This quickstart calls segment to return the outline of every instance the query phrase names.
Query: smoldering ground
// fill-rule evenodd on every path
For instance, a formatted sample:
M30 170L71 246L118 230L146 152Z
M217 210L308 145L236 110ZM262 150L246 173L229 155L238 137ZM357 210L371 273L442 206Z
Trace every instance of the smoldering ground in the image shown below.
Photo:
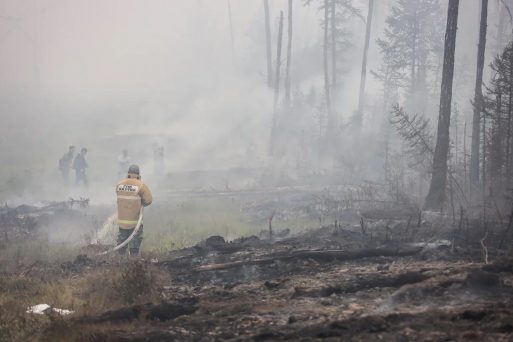
M497 162L511 140L500 128L507 112L503 95L487 94L486 116L481 117L483 183L478 192L469 182L468 164L475 99L474 64L484 1L460 1L459 8L449 146L447 197L436 213L421 211L432 173L440 101L444 68L444 37L448 0L238 1L35 1L5 1L0 4L0 181L0 290L0 335L13 340L110 340L245 340L350 338L363 339L449 339L506 340L511 338L511 262L508 257L512 226L507 182L499 191L486 191L492 175L508 175L508 162ZM121 176L117 158L124 148L141 168L142 178L154 192L154 204L146 210L142 260L134 261L115 255L99 258L97 254L115 244L115 185ZM509 0L489 3L488 43L485 54L485 65L507 48L511 23L506 16ZM88 148L88 186L76 185L74 172L64 181L57 164L70 145ZM69 317L59 317L53 308L37 317L28 308L41 303L75 312ZM484 67L485 91L502 91L489 80L508 74ZM366 70L366 88L360 88L362 70ZM72 205L87 200L86 207Z

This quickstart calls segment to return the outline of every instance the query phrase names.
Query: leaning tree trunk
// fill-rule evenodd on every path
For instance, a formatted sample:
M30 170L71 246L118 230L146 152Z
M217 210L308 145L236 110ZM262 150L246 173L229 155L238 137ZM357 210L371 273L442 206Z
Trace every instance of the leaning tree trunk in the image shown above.
M274 87L273 86L272 63L272 59L271 36L270 23L269 4L269 0L264 0L265 23L266 45L266 49L267 71L267 83L270 88Z
M471 151L470 170L470 176L471 188L474 189L479 182L479 168L480 146L480 118L483 107L483 96L482 91L483 73L485 53L487 26L487 18L488 0L482 0L481 9L480 27L477 62L476 79L475 87L474 104Z
M449 144L449 132L451 111L452 91L454 67L454 60L456 40L459 0L449 0L444 50L444 59L440 100L440 104L438 124L436 144L433 160L433 172L428 195L427 196L424 205L424 210L429 210L440 209L445 199L445 193L447 178L447 171Z
M278 104L279 96L280 80L281 58L282 41L283 33L283 12L280 10L279 26L277 47L276 68L274 91L273 114L272 121L271 134L270 153L271 157L274 154L276 137L276 133L278 118Z
M373 10L374 4L374 0L369 0L368 6L368 12L366 26L365 43L363 52L362 63L361 76L359 94L359 98L357 114L355 122L357 127L360 128L362 124L363 118L363 113L365 101L365 91L366 79L367 61L368 51L369 45L372 21Z
M324 0L324 31L323 58L324 80L324 84L326 107L327 118L328 124L328 129L327 127L329 138L331 139L330 135L332 130L333 121L331 108L330 87L329 81L328 58L328 39L329 17L329 0Z
M292 18L293 11L293 5L292 0L288 0L288 33L287 56L286 64L285 85L285 101L287 108L290 108L291 95L291 79L290 75L291 63L292 39L292 33L293 25L292 27L293 21L292 23L293 17Z

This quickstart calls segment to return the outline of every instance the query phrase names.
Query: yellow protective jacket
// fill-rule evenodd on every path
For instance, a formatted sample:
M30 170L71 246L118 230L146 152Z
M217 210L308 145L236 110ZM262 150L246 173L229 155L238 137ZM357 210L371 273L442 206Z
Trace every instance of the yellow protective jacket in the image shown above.
M140 180L138 176L129 174L128 177L119 182L116 187L118 212L118 224L121 229L132 229L136 227L139 217L141 206L149 206L152 202L152 195L148 187Z

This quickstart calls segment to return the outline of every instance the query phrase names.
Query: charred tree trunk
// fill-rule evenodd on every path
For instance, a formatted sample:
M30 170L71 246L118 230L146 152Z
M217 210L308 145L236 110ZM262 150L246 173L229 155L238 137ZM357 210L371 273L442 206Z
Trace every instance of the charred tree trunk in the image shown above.
M436 145L433 160L433 172L428 195L425 201L424 208L426 210L440 209L445 199L445 193L447 178L447 168L449 145L449 133L451 110L452 90L454 67L454 60L459 4L459 0L449 0L444 49L444 60L440 100L440 104Z
M288 33L287 56L286 64L285 87L285 101L287 108L290 108L291 94L291 78L290 74L291 64L292 39L293 23L293 0L288 0Z
M501 0L497 0L497 7L499 18L497 33L496 40L496 46L495 48L496 54L500 54L502 47L503 42L504 22L505 17L507 10L506 8L502 9L503 5Z
M352 251L350 250L307 250L292 252L274 254L255 259L236 261L218 264L208 264L195 267L191 270L194 272L217 271L231 269L244 266L259 265L265 265L280 261L284 262L302 260L314 260L318 262L329 262L351 260L366 258L388 256L400 257L405 256L411 256L419 253L424 249L421 247L412 247L406 246L404 247L388 247L372 249L365 249Z
M483 116L482 125L482 152L481 156L482 158L482 189L481 188L482 194L483 208L485 215L486 213L486 187L487 183L486 172L486 159L487 155L486 142L487 144L486 135L487 135L486 130L486 116ZM485 222L485 219L483 219L483 222Z
M365 102L365 88L366 82L367 60L368 52L372 22L373 10L374 4L374 0L369 0L368 6L368 10L366 26L365 42L364 47L362 61L361 78L360 83L359 96L358 109L357 113L356 122L357 127L361 127L363 120L363 113Z
M511 128L513 100L513 86L510 80L508 87L508 94L507 117L507 122L506 145L506 163L505 168L506 172L506 184L508 188L512 185L511 178L512 178L511 173ZM513 59L510 55L509 62L509 67L510 73L513 72ZM501 114L501 104L502 103L498 102L497 116L501 117L500 112Z
M278 118L278 106L280 83L281 55L282 44L283 30L283 13L284 12L280 11L279 24L278 39L277 46L276 69L275 77L274 82L274 92L273 113L271 133L270 154L273 155L275 147L276 133Z
M232 55L232 63L235 64L235 53L234 44L233 25L232 16L231 5L230 0L227 0L227 5L229 22L230 32L230 39Z
M488 0L482 0L481 7L481 13L479 39L478 49L477 64L475 89L472 134L470 170L470 179L471 185L474 189L478 185L480 176L479 175L480 140L480 119L483 108L483 96L482 91L483 73L485 54L487 23L487 18Z
M410 84L410 92L411 100L415 101L416 97L417 97L416 76L417 53L417 36L418 32L417 21L417 11L416 9L414 23L412 40L411 44L411 62L410 79L411 77ZM416 6L418 7L418 2L416 2Z
M269 4L269 0L264 0L265 27L266 41L266 49L267 71L267 83L270 88L274 87L273 86L272 63L272 59L271 36L270 23Z
M337 84L337 52L336 39L337 35L336 28L336 0L331 0L331 14L330 18L331 36L331 53L332 51L331 60L332 75L331 94L331 101L332 99L331 108L333 113L335 113L335 109L334 109L336 101L335 99L336 97L338 85Z
M329 80L328 59L328 39L329 17L329 0L324 0L324 31L323 54L324 83L325 96L328 127L328 137L332 129L333 120L332 115L331 107L330 88Z
M509 130L500 122L504 119L501 114L502 94L498 93L495 97L496 107L495 117L492 117L491 132L489 153L488 172L490 180L490 188L493 195L497 196L498 194L502 194L502 190L505 186L504 181L503 166L505 165L507 170L507 159L503 153L503 145L506 138L505 132ZM505 158L506 162L503 162Z

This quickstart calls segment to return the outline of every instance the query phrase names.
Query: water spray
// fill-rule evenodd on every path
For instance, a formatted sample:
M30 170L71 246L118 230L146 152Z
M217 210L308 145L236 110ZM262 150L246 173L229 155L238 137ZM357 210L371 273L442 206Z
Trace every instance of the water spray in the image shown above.
M99 256L105 255L118 250L124 247L133 239L140 229L143 219L143 211L144 207L142 205L141 207L139 217L137 224L132 233L125 241L118 245L106 251L105 251L98 254L96 255Z

